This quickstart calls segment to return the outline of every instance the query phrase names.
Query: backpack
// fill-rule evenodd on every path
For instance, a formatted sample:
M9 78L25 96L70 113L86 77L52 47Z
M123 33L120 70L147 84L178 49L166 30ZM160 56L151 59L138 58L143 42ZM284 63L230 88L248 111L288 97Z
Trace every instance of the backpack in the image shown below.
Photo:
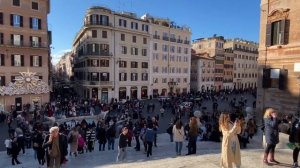
M289 142L294 143L296 142L296 136L298 135L296 135L298 131L296 130L300 129L299 126L300 128L300 121L299 120L295 120L297 121L294 121L291 128L290 127L290 131Z

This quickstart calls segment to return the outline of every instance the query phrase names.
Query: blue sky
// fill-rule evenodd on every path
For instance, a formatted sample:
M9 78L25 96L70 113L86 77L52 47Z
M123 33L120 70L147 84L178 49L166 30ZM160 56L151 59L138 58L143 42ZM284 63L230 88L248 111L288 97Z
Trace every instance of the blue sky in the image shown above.
M52 51L53 63L56 63L59 57L65 52L71 49L73 40L76 34L80 29L83 24L83 18L88 8L92 6L104 6L116 11L127 11L137 13L138 16L148 13L154 16L168 18L170 19L179 25L188 25L192 30L192 40L202 37L209 37L215 34L224 36L226 38L233 38L237 37L258 42L259 36L260 0L51 0L51 11L48 20L49 28L52 32Z

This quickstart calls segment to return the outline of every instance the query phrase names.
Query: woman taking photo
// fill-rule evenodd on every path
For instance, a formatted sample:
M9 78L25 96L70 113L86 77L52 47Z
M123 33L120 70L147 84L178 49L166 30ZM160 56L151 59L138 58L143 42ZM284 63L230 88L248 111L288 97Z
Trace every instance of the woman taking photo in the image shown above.
M221 159L221 167L224 168L232 168L234 163L237 168L241 166L240 146L237 134L240 134L241 130L240 121L236 120L233 124L230 120L230 118L229 114L223 113L220 115L219 122L219 130L222 132L223 136L222 140Z
M279 164L279 162L274 159L274 156L276 144L280 143L279 142L279 134L277 114L273 108L268 108L265 110L264 119L264 131L266 143L267 144L266 147L264 155L263 162L268 165L271 164Z

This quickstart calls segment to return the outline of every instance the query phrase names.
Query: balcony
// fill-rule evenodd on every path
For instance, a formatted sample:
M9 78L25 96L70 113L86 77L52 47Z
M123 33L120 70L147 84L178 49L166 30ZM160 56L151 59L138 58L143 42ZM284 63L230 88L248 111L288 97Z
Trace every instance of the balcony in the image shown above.
M11 40L9 44L10 45L14 47L18 47L33 48L47 48L50 46L47 46L47 43L44 43L32 41L28 43L24 43L24 41L17 41Z
M168 82L169 87L170 86L174 86L179 84L176 82Z
M113 85L113 81L83 81L84 86L85 85L100 86L112 86Z
M84 56L97 56L108 57L112 57L112 53L111 53L108 51L101 51L97 52L85 52L81 54L78 55L79 57Z
M169 37L164 36L163 39L163 40L168 41L169 41Z
M171 43L172 42L176 42L176 38L170 38Z
M185 39L184 44L190 44L190 41L186 40Z
M241 48L235 48L237 47L233 48L237 51L245 52L250 53L258 54L258 51L257 50L253 51Z
M101 21L103 22L97 21L98 22L94 21L87 21L87 23L86 21L84 25L87 26L97 25L106 26L112 27L112 23L108 22Z
M158 39L159 41L160 37L159 35L153 35L154 40L155 39Z
M183 40L179 39L177 39L177 43L183 43Z

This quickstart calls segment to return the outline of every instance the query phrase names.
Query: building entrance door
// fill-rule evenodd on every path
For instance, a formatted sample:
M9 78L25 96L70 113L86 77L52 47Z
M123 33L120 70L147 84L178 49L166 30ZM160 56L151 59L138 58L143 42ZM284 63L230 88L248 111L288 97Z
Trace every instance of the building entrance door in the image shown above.
M16 97L15 100L16 111L22 111L22 98L20 97Z

